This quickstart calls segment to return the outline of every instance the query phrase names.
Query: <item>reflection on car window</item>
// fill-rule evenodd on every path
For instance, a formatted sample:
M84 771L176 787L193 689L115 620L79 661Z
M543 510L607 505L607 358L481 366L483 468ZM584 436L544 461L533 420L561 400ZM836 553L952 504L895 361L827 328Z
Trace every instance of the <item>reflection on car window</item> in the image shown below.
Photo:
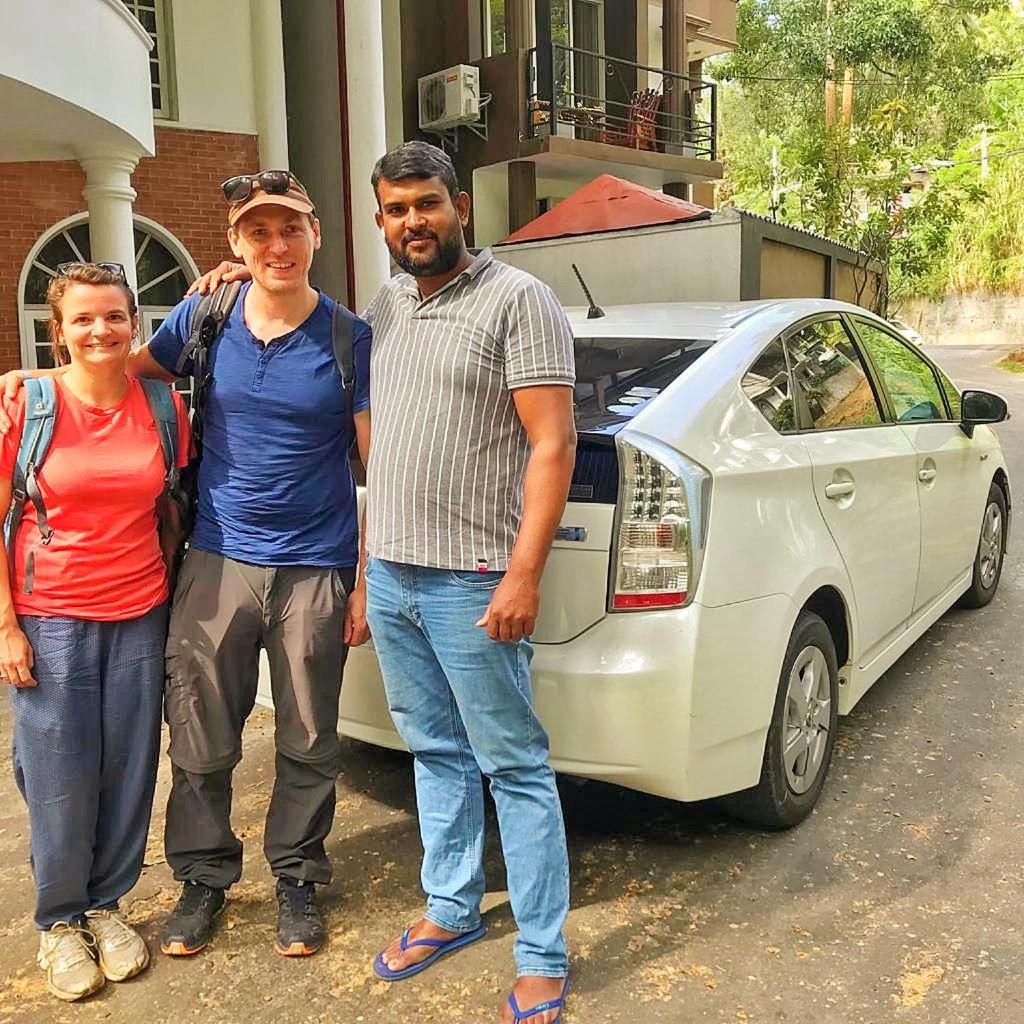
M758 358L741 380L741 387L744 393L775 430L782 432L795 429L797 425L790 390L789 377L782 342L777 338Z
M956 421L960 421L962 417L962 402L960 394L957 389L940 369L938 374L941 386L952 414L952 418Z
M816 429L875 425L883 422L880 410L858 354L841 322L837 319L813 322L789 338L786 342L795 383L798 390L796 397L803 407L802 419L809 422Z
M897 419L903 422L946 420L947 416L939 386L932 368L909 346L873 324L858 317L856 323L857 332L875 364L892 401Z
M632 417L692 365L709 346L710 342L681 339L650 339L642 338L577 338L575 344L576 379L575 396L577 429L596 431L604 426L619 424Z

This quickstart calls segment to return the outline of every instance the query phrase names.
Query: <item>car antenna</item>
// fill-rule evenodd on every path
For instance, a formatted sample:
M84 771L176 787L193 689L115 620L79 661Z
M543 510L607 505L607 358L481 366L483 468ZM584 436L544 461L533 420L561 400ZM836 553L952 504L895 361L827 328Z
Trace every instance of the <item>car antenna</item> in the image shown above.
M604 317L606 314L600 307L596 305L577 265L574 262L571 266L580 284L589 304L587 319L595 319Z

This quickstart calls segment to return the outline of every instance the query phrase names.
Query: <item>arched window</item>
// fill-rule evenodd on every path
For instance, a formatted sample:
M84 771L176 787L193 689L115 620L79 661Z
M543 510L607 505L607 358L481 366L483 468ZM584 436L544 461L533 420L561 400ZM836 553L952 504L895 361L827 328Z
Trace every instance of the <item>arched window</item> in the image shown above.
M21 333L22 363L25 368L51 367L53 363L48 332L49 309L46 303L46 291L58 265L67 262L88 262L91 257L88 217L82 214L57 225L39 240L28 258L22 277L22 329ZM168 313L182 298L189 282L198 274L195 265L181 244L152 221L136 216L134 230L141 341L147 342ZM190 382L179 382L179 390L190 391Z

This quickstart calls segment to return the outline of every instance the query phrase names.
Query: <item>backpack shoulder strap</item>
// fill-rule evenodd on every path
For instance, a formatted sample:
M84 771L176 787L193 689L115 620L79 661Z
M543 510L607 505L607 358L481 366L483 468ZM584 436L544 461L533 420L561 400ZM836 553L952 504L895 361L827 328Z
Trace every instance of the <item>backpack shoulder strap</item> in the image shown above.
M197 349L208 349L222 331L241 289L241 282L220 284L215 291L202 297L192 313L189 329L189 337L180 354L175 366L175 374L183 377L187 363L195 356Z
M25 417L19 449L12 477L12 500L4 525L4 533L10 569L13 574L14 558L14 546L19 526L23 517L26 500L31 500L36 508L38 526L42 544L48 544L54 532L48 522L44 503L37 483L36 476L46 457L53 436L57 411L57 391L55 381L51 377L31 378L25 380ZM31 593L34 573L34 551L29 553L26 563L25 593Z
M335 359L341 376L343 388L348 391L354 391L354 317L339 303L335 302L332 311L332 342Z
M48 451L54 430L57 408L57 389L53 377L30 377L23 381L26 393L24 426L15 470L23 479L27 478L29 466L34 465L37 470L41 467Z
M140 382L142 386L160 438L161 447L164 457L165 473L168 477L176 470L178 461L178 422L177 411L170 387L160 380L142 378Z

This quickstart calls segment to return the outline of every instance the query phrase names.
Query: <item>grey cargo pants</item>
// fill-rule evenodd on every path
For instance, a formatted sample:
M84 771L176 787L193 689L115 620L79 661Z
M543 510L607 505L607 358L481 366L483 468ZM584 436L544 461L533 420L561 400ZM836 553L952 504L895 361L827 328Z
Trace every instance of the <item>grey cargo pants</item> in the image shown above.
M170 730L172 785L166 816L165 850L175 878L226 889L242 876L242 844L231 829L232 772L242 755L242 730L256 700L260 648L267 650L275 710L275 782L265 825L264 850L274 875L323 884L331 880L331 867L323 845L333 823L340 750L337 723L342 672L347 651L342 639L346 596L353 584L354 570L253 566L193 548L184 561L176 588L167 644L165 711Z

